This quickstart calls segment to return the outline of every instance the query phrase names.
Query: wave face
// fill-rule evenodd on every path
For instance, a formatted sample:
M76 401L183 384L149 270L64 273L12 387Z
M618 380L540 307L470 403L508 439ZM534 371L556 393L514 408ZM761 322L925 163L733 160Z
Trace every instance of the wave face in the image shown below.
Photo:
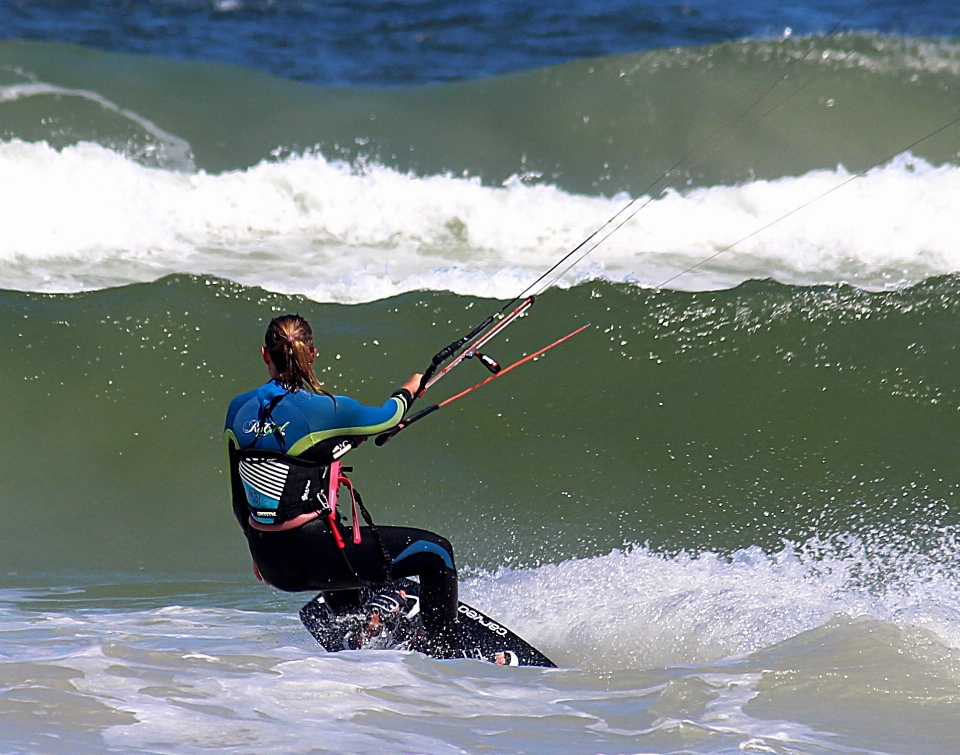
M780 177L843 165L857 172L900 150L955 117L960 53L956 42L854 35L831 38L817 47L816 39L729 42L707 47L665 49L580 61L535 71L476 81L401 89L332 88L298 83L223 65L104 53L60 44L0 41L0 137L47 142L58 148L90 140L132 156L152 159L168 134L189 143L197 167L210 172L247 168L263 160L315 148L329 160L363 160L421 176L445 174L478 176L487 185L498 185L514 175L584 194L643 193L643 189L690 151L694 153L680 170L677 186L727 184ZM957 157L955 138L945 135L920 146L916 154L936 164ZM788 72L750 117L737 121L744 111Z
M846 287L797 287L755 282L716 293L657 292L601 282L548 292L492 351L502 364L512 361L587 321L593 329L412 429L383 449L365 447L356 452L356 481L380 522L404 522L450 533L464 566L523 566L602 554L625 544L648 542L653 549L721 552L757 546L777 550L784 538L801 544L812 537L856 536L922 551L956 524L957 373L956 350L960 284L953 276L898 291L870 293ZM398 384L432 353L482 316L490 302L448 293L414 293L361 306L324 305L205 278L173 277L151 283L79 295L3 293L2 378L11 395L0 451L18 474L7 479L1 500L5 570L130 568L200 572L245 568L244 550L228 507L221 432L228 399L265 380L256 351L268 316L279 311L301 311L319 332L323 379L333 388L376 404ZM437 399L480 378L470 362L438 386Z

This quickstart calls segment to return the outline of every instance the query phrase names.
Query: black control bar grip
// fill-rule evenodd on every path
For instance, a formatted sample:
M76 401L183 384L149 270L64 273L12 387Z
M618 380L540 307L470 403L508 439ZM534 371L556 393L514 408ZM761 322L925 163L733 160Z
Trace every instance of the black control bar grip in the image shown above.
M424 373L415 397L421 396L425 390L427 384L442 364L453 356L466 344L473 340L495 320L495 315L490 315L466 335L450 344L433 356L430 365Z

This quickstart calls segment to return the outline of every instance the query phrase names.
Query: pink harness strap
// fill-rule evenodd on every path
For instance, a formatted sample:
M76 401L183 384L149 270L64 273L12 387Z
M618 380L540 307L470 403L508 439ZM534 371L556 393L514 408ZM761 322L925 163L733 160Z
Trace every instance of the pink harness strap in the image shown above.
M362 542L357 503L354 488L351 481L346 477L342 475L341 480L342 484L346 485L350 493L352 505L352 528L353 542L356 546Z
M356 497L352 482L345 475L342 471L342 464L338 461L331 463L330 474L330 481L327 500L331 511L330 518L331 526L336 520L339 487L344 484L350 492L352 509L351 513L352 519L352 530L353 542L356 546L362 542ZM345 547L338 529L334 528L335 537L341 549Z
M330 465L329 483L327 499L327 504L330 510L327 516L328 522L336 543L339 549L344 549L345 545L337 523L337 504L338 500L339 480L341 473L341 462L335 461Z

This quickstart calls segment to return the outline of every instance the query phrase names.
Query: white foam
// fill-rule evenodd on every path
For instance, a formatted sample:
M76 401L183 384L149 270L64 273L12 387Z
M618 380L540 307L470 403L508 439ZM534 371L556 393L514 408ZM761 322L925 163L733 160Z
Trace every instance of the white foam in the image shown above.
M700 740L703 752L835 752L830 737L857 731L864 714L887 701L892 731L909 731L908 723L937 703L946 717L956 688L958 654L941 645L960 646L960 586L956 578L960 547L949 530L931 552L898 551L882 535L873 546L853 538L841 543L809 542L768 555L755 546L732 554L666 555L642 547L530 569L505 570L464 580L462 596L532 641L566 669L507 669L474 661L437 662L412 653L366 651L324 654L296 621L296 598L270 612L206 607L198 595L194 605L142 609L98 607L65 591L0 590L0 677L13 693L0 701L5 723L0 746L22 752L54 727L79 744L50 752L90 751L199 753L221 748L234 752L413 752L440 755L469 752L674 752ZM763 680L781 669L787 685L791 674L802 674L785 702ZM817 628L828 630L796 642L787 654L748 655ZM835 699L841 712L819 725L808 713ZM896 661L878 668L869 650L880 643ZM929 735L931 743L955 741L954 726L941 726ZM747 703L766 692L769 714L757 716ZM914 632L890 632L891 625L930 629L943 643ZM880 622L829 620L838 613L874 617ZM913 700L907 693L928 683L944 685ZM250 602L273 602L260 587L250 586Z
M0 145L0 287L52 292L83 290L152 279L178 272L215 275L285 293L301 293L319 301L362 302L412 290L431 289L491 297L512 297L623 205L625 200L574 195L550 186L530 186L515 178L502 187L484 187L478 179L448 176L416 177L375 165L356 168L311 154L216 175L188 174L146 167L99 145L84 142L58 151L46 144L13 141ZM670 287L689 289L725 288L752 278L773 278L787 283L812 284L846 281L867 288L893 287L960 270L960 167L934 167L908 156L861 178L670 283ZM669 194L651 203L563 280L567 284L593 277L656 286L848 179L847 171L840 168L789 178Z
M649 668L675 664L708 663L756 651L818 627L835 615L866 616L903 627L917 627L933 632L947 645L960 649L960 589L955 576L957 543L946 537L936 554L898 553L886 545L873 549L853 537L841 544L827 544L814 539L799 548L789 544L773 555L753 546L726 557L707 552L695 557L682 553L672 558L640 546L589 559L576 559L531 570L504 570L465 581L461 597L502 622L539 648L560 665L594 669Z

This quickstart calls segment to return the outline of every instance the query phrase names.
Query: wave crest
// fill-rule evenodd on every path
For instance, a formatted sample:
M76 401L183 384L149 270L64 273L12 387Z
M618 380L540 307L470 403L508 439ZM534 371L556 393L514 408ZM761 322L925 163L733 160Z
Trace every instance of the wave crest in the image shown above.
M871 540L848 535L826 540L815 537L802 544L786 543L779 552L769 553L754 545L726 556L713 552L669 556L638 545L593 558L576 559L528 570L504 568L492 574L481 572L464 583L464 597L536 645L560 665L607 670L710 663L758 651L820 627L835 617L866 617L899 626L922 628L937 635L944 644L960 648L960 595L955 574L960 563L960 543L954 530L943 530L928 553L887 534Z
M420 177L375 164L346 164L311 153L221 174L189 174L147 167L97 144L81 143L58 151L46 144L15 140L1 145L0 287L47 292L79 291L154 279L173 273L210 274L280 292L303 294L315 300L356 303L421 289L500 298L511 297L623 206L628 197L603 198L573 194L549 185L529 185L516 176L497 187L483 186L478 178L448 175ZM850 178L844 167L778 179L668 193L653 201L559 283L566 286L592 277L653 287L695 264L700 266L670 284L688 290L728 288L749 279L770 278L793 284L851 283L869 289L897 287L960 269L960 219L954 210L960 197L960 167L935 167L907 154L756 235L752 233ZM734 249L713 255L744 238Z

